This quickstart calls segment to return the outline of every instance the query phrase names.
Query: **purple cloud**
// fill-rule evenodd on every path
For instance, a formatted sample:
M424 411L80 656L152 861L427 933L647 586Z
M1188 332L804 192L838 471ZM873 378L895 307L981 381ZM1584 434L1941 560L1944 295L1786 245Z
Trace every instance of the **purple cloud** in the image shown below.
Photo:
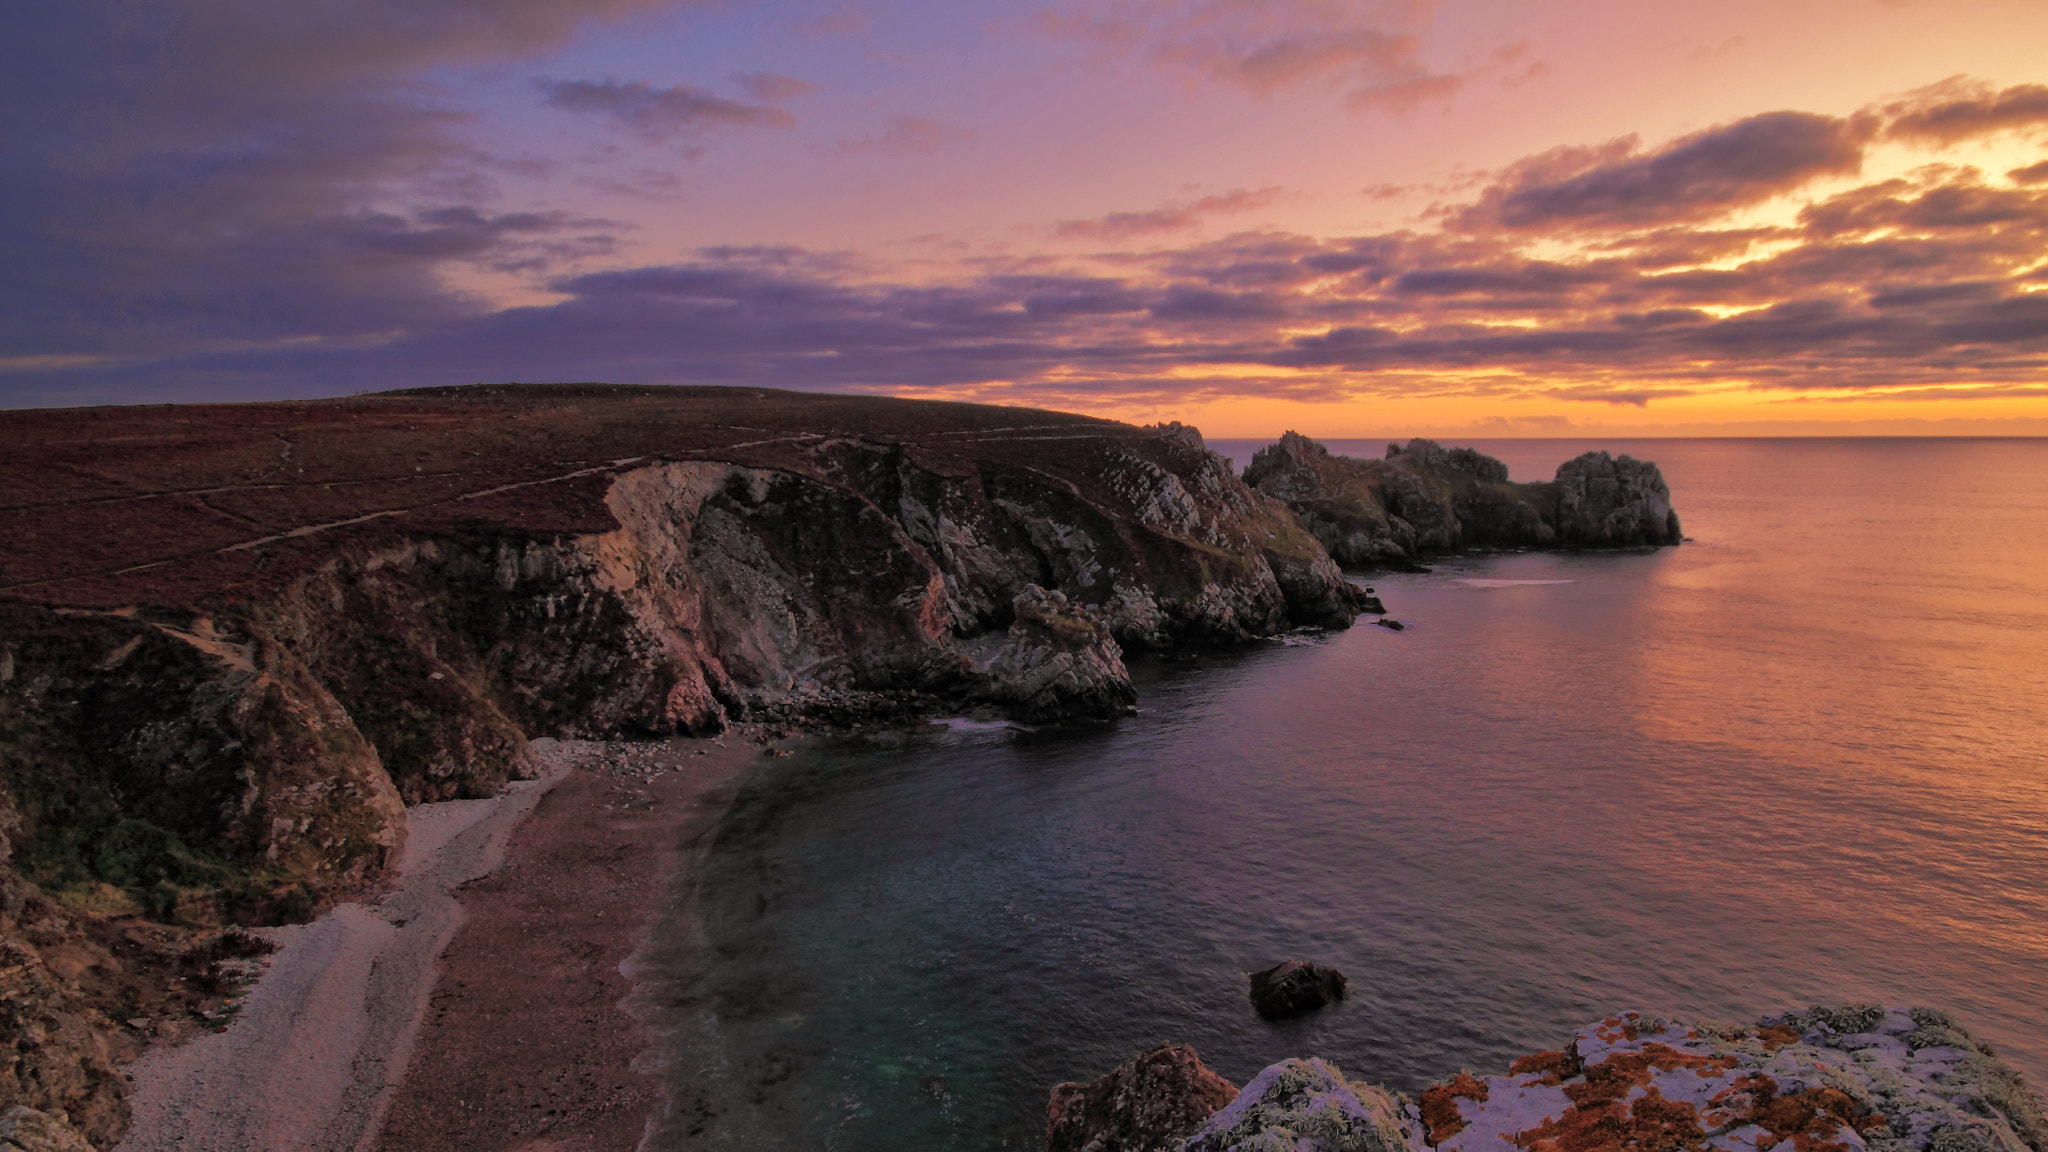
M1190 230L1197 227L1208 217L1249 212L1273 203L1285 192L1276 186L1254 190L1239 190L1206 196L1192 201L1174 203L1149 210L1111 213L1095 219L1061 221L1054 230L1060 237L1099 240L1118 240L1147 234Z
M1471 207L1456 214L1454 222L1467 229L1594 228L1627 227L1686 221L1765 200L1796 189L1821 176L1852 174L1860 169L1865 143L1875 127L1869 121L1795 112L1773 112L1687 136L1648 154L1637 154L1633 138L1594 149L1563 149L1517 163Z
M1884 134L1889 138L1946 144L2003 130L2048 127L2048 85L2026 84L1998 90L1957 77L1921 91L1884 109L1890 120Z
M786 110L763 103L750 103L716 95L708 90L683 83L662 89L643 81L627 82L607 81L545 81L538 83L548 106L575 113L599 115L625 125L646 139L660 141L715 126L789 128L796 122Z

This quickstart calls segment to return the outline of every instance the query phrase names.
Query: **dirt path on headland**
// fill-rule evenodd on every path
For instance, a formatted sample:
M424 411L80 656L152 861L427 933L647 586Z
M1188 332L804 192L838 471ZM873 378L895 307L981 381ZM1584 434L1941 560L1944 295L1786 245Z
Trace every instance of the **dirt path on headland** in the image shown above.
M719 741L677 740L661 744L613 745L600 762L584 761L549 792L511 845L504 866L461 890L467 921L446 950L410 1066L397 1087L381 1135L370 1147L396 1152L521 1150L525 1152L625 1152L638 1147L664 1086L632 1067L650 1038L622 1005L634 987L621 967L638 947L694 830L718 811L717 792L761 751L738 732Z

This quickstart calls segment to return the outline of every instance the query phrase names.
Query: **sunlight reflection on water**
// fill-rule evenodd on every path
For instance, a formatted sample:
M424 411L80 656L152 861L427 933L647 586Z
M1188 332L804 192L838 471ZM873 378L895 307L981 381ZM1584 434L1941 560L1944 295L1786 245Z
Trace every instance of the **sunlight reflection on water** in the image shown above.
M2042 1085L2048 1076L2048 820L2048 442L1665 442L1621 447L1662 464L1693 543L1650 553L1476 556L1373 582L1408 632L1361 628L1299 644L1138 665L1144 712L1111 728L1039 733L963 724L913 737L826 744L763 769L734 808L680 922L700 933L701 1051L675 1072L754 1083L750 1121L796 1148L1036 1148L1051 1084L1100 1074L1135 1049L1183 1039L1234 1082L1284 1055L1321 1053L1352 1073L1411 1091L1462 1066L1492 1070L1611 1010L1630 1007L1740 1019L1821 1000L1907 1001L1951 1007ZM1276 1027L1250 1015L1242 974L1293 955L1338 965L1352 977L1352 997L1334 1011ZM1505 454L1518 476L1555 466L1575 445L1519 446ZM657 1147L701 1146L670 1132Z

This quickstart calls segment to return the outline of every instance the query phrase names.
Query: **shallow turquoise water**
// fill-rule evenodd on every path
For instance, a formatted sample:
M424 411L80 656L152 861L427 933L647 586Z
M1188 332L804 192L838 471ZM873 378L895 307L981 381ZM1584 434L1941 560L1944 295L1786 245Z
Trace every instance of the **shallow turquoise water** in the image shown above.
M1464 557L1427 574L1373 577L1405 633L1368 627L1139 667L1142 714L1108 727L1038 734L982 725L833 742L765 767L740 790L691 889L678 893L661 956L679 1109L655 1136L657 1148L987 1149L1040 1147L1046 1091L1163 1040L1185 1040L1234 1082L1284 1055L1320 1054L1361 1076L1411 1091L1462 1066L1490 1070L1618 1007L1745 1019L1809 1002L1875 999L1949 1006L2042 1085L2048 1073L2048 441L1665 441L1615 445L1663 466L1692 542L1652 553ZM1245 1000L1243 973L1294 956L1339 966L1353 994L1336 1009L1278 1027L1257 1021ZM1493 443L1519 479L1546 474L1578 444Z

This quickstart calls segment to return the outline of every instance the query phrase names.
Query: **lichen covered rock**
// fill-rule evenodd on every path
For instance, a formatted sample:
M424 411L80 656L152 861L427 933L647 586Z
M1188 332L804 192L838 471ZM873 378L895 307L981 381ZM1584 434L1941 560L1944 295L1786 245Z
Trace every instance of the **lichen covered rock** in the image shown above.
M1185 1045L1166 1044L1135 1056L1093 1083L1064 1082L1053 1089L1048 1103L1047 1152L1171 1152L1210 1115L1237 1096L1237 1089L1203 1065L1193 1049Z
M1424 1091L1417 1112L1425 1145L1448 1152L1590 1152L1594 1149L1759 1151L1785 1144L1801 1152L2042 1152L2047 1134L2039 1105L2012 1070L1942 1013L1922 1009L1816 1008L1740 1028L1688 1023L1626 1012L1579 1031L1567 1049L1524 1056L1503 1077L1460 1075Z
M1337 1068L1317 1058L1291 1059L1269 1066L1248 1082L1235 1100L1217 1112L1182 1146L1183 1152L1409 1152L1418 1147L1415 1119L1397 1098L1377 1086L1351 1083Z

